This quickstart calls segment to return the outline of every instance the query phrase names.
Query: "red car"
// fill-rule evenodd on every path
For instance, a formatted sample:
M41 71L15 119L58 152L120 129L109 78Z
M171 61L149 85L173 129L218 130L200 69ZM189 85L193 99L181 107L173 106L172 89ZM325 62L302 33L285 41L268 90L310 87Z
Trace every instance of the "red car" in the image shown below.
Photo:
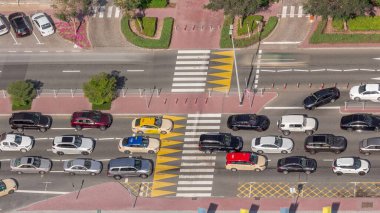
M112 123L112 118L111 114L105 113L100 112L102 111L81 111L79 112L74 112L71 118L71 126L75 128L76 130L80 130L83 128L98 128L103 131L110 127Z

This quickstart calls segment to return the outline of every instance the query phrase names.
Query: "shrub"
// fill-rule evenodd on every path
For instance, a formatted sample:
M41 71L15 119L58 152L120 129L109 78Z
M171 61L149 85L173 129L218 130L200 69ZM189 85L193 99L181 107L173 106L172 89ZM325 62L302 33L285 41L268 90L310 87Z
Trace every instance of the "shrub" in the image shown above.
M99 74L94 76L86 83L83 86L84 93L85 95L93 105L102 105L105 103L111 103L114 99L116 96L116 89L117 91L116 84L117 80L115 76L105 73L101 73Z
M172 34L173 22L174 22L173 18L168 17L164 19L163 28L162 30L160 39L149 39L143 38L137 35L133 32L132 31L129 25L129 23L130 17L126 16L124 16L121 21L121 28L124 35L128 41L137 46L145 48L160 49L165 49L169 48L170 43Z
M12 103L12 108L19 108L30 107L33 100L36 97L37 93L35 88L34 87L33 83L32 83L28 81L24 81L20 80L21 81L16 81L9 84L7 88L7 92L11 95L10 96Z
M332 24L332 25L334 29L339 31L343 31L344 29L343 19L338 18L334 18Z
M55 17L60 20L65 22L69 22L69 18L63 13L55 13Z
M100 105L92 104L92 109L95 110L110 110L111 108L111 102L107 102L109 103L105 103Z
M153 1L149 2L148 7L151 8L163 8L167 6L168 2L167 0L151 0Z
M256 21L262 21L263 19L263 17L258 15L250 15L243 20L242 27L240 27L240 23L238 23L238 35L245 35L249 33L248 30L248 28L251 33L257 28L257 24Z
M372 0L373 4L376 6L380 6L380 0Z
M366 16L361 16L348 20L348 25L350 30L355 31L365 31L370 30L368 31L380 30L380 17L376 16L372 17Z
M143 34L147 36L152 37L155 35L157 24L157 18L155 17L143 17L142 20Z

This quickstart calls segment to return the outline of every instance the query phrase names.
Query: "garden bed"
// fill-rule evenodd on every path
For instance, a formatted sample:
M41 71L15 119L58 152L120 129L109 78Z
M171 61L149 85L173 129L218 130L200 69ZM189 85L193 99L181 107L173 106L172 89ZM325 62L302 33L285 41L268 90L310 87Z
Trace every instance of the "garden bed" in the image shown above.
M87 26L88 22L84 19L81 25L79 24L81 23L77 22L75 24L76 29L79 25L81 26L79 28L76 34L74 28L74 27L72 22L68 23L69 22L60 21L56 21L55 23L56 29L60 36L65 39L72 42L78 46L82 48L87 49L91 48L91 44L87 36Z

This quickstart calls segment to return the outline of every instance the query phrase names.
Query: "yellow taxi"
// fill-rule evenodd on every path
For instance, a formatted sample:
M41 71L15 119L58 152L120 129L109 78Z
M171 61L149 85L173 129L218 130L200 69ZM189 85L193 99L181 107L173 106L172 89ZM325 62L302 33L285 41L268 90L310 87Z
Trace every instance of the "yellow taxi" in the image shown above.
M143 133L150 134L166 134L171 132L173 128L174 124L172 120L165 118L161 116L156 116L158 117L145 117L137 118L132 121L132 130L134 133L143 134Z
M17 184L15 180L13 179L3 179L1 180L0 181L0 197L10 194L14 193L17 188Z

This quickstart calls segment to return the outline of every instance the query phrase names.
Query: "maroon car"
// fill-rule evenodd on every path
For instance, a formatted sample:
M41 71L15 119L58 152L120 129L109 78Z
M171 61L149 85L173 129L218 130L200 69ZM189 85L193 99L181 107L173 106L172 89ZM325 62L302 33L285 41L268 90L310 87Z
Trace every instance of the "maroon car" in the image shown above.
M103 131L110 127L112 123L112 118L111 114L105 113L100 112L102 111L81 111L79 112L74 112L71 118L71 126L75 128L76 130L80 130L83 128L98 128Z

